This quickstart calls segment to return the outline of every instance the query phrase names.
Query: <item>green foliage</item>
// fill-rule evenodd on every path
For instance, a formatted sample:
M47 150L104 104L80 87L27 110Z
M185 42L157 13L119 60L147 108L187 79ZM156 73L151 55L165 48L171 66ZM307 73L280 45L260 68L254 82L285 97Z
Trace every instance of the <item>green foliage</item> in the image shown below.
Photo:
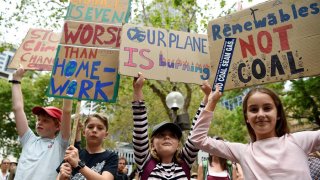
M284 102L287 113L288 111L289 117L296 119L301 119L306 118L320 126L320 90L319 92L320 86L320 77L310 77L310 78L291 80L292 83L291 88L286 94L286 96L284 96Z

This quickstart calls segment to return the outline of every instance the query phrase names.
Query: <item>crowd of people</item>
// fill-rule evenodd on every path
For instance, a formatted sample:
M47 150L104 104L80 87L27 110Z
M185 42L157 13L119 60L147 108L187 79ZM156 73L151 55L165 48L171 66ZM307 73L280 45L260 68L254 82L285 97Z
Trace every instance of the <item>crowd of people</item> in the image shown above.
M5 158L1 161L1 173L0 180L16 179L17 180L31 179L61 180L70 179L74 180L89 179L97 180L102 179L117 179L121 180L134 179L172 179L224 180L261 179L265 180L272 179L320 179L319 171L320 167L319 159L320 141L320 131L307 131L290 134L282 103L277 94L266 88L252 88L243 101L243 116L251 141L245 144L229 142L220 137L209 137L208 133L213 117L213 112L222 94L218 85L213 92L207 81L201 86L204 96L193 119L191 128L186 141L182 142L184 138L181 128L175 123L164 121L149 129L152 135L148 136L149 131L147 110L142 91L145 79L140 72L133 82L133 96L132 109L134 126L133 133L133 143L135 167L129 175L126 158L120 157L114 152L104 147L103 142L107 138L109 125L107 117L98 113L88 116L84 122L78 126L75 145L69 145L71 126L72 101L64 99L62 108L36 106L31 110L36 117L36 134L30 129L24 109L24 102L20 83L25 71L21 66L13 75L12 88L12 107L16 123L16 127L22 147L22 152L16 169L16 163L11 163L9 159ZM197 170L192 170L192 165L195 163L199 149L208 153L208 159L201 162ZM85 140L85 145L81 148L81 133Z

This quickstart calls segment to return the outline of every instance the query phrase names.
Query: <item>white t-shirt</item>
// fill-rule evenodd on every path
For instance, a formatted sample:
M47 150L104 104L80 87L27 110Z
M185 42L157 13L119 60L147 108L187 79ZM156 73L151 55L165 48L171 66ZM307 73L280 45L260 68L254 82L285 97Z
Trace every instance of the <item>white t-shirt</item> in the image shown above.
M27 180L25 179L32 180L55 180L57 175L56 169L62 161L65 153L65 151L68 146L68 141L64 141L61 136L60 132L54 139L42 138L37 136L29 129L23 136L20 141L23 147L21 157L20 157L15 177L15 180Z

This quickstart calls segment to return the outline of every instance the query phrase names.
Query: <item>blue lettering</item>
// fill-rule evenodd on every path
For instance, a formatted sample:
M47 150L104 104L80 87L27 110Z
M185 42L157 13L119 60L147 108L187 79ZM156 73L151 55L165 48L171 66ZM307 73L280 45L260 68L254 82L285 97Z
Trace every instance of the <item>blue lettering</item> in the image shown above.
M166 44L164 40L163 41L164 37L164 33L159 30L158 33L158 46L160 46L160 40L162 42L164 47L166 47Z
M148 28L147 35L148 43L151 44L155 44L155 40L156 36L155 34L155 30L152 30L152 36L153 37L151 42L151 36L150 38L151 33L150 32L151 30L149 29Z
M109 82L101 83L101 81L97 81L96 84L95 90L94 99L98 99L98 97L99 93L101 97L106 101L108 101L108 99L107 95L103 92L102 88L104 88L104 87L113 85L113 82Z
M213 37L212 35L214 41L218 39L222 39L221 35L219 34L220 32L220 26L218 25L213 24L212 27L212 33Z
M88 99L90 98L89 93L88 95L87 90L90 90L93 86L93 82L92 82L89 80L83 80L82 79L81 84L78 97L81 99L86 99L84 98ZM85 96L85 98L82 97Z
M90 78L91 79L99 80L99 76L95 76L94 73L99 69L95 66L100 66L101 62L102 61L94 61L92 64L92 68Z
M57 86L59 87L55 88L55 79L53 78L51 78L50 84L52 89L51 90L52 94L56 94L59 90L59 93L57 94L61 95L65 90L68 86L70 82L70 80L68 80L63 84L65 85Z

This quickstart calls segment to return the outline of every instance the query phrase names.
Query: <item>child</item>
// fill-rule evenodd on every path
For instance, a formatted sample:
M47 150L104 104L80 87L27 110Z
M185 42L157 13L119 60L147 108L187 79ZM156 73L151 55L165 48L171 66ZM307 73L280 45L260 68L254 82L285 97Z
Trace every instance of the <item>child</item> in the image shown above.
M118 157L116 153L110 151L103 148L103 142L108 134L108 122L107 117L101 114L93 114L88 117L85 121L84 126L84 136L86 140L86 149L78 149L73 146L69 146L67 150L64 159L65 163L60 166L60 172L57 178L61 180L68 179L76 180L85 179L94 179L92 180L105 179L111 180L115 179L118 165ZM79 142L81 138L78 135L76 141Z
M21 80L25 72L25 71L21 66L13 75L13 80L9 81L12 83L12 95L13 111L15 116L16 126L22 147L22 153L18 165L15 177L16 180L25 179L41 179L52 180L56 178L57 174L53 167L58 166L63 159L64 153L68 145L68 141L70 134L70 124L72 105L72 100L64 100L63 111L55 107L35 107L31 110L36 116L36 130L39 137L33 133L28 125L28 122L24 110L24 105L21 87Z
M319 149L320 141L320 131L307 131L290 134L282 104L278 96L271 90L264 88L252 88L243 101L243 111L244 117L251 139L250 144L231 143L213 139L207 136L214 110L217 103L222 95L218 88L210 94L208 103L203 112L202 112L191 136L191 140L198 148L214 155L228 159L234 162L239 162L243 171L245 179L261 179L265 180L278 179L289 179L302 180L311 179L308 166L307 155L311 152Z
M182 136L182 132L179 126L173 123L163 122L155 126L153 129L149 146L148 131L148 122L146 108L143 99L142 88L145 79L140 72L137 79L136 77L133 83L134 93L134 101L132 105L133 113L134 125L133 140L135 160L137 164L138 170L140 172L141 180L150 179L190 179L190 171L192 163L195 161L198 150L188 139L181 151L181 145L180 141ZM203 91L209 95L211 90L210 86L206 86L202 86ZM204 108L204 104L202 103L194 119L194 123L203 108ZM207 95L204 99L207 100Z

